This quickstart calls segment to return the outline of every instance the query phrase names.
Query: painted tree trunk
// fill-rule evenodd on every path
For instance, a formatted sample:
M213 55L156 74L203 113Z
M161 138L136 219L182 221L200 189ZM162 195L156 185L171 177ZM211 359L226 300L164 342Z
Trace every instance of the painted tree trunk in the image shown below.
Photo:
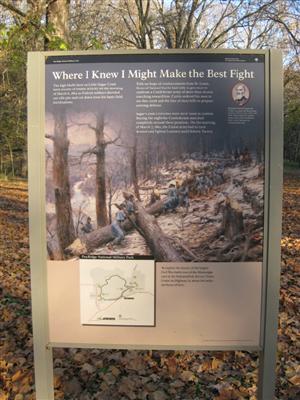
M75 240L75 232L72 215L71 200L69 177L68 155L69 143L67 136L67 127L66 116L64 112L55 114L55 122L53 142L54 147L53 156L53 180L55 200L56 220L56 227L59 244L62 251Z
M139 201L141 200L139 190L138 182L137 163L137 139L135 134L133 149L132 147L131 160L131 178L134 190L134 193L136 197Z
M223 210L222 226L222 230L226 238L231 239L238 235L242 234L244 231L243 214L237 202L227 196Z
M156 261L172 261L174 262L179 261L183 261L180 255L163 232L159 226L154 216L149 214L140 202L135 202L135 206L137 211L136 219L136 223L143 235Z
M97 115L97 123L95 131L96 139L96 151L95 149L96 157L96 208L97 226L100 227L105 226L109 223L107 214L106 195L106 178L105 161L105 157L106 145L104 135L104 119L103 115Z
M140 202L135 202L137 213L135 217L131 217L133 223L127 219L122 228L125 231L129 231L134 228L135 224L138 226L140 232L142 232L147 243L156 259L160 261L182 261L181 257L173 247L168 239L159 227L153 215L158 214L163 210L164 202L161 200L146 208L143 207ZM113 240L114 238L112 231L111 224L92 232L81 239L77 239L65 250L71 255L78 256L84 253L88 253L100 246Z

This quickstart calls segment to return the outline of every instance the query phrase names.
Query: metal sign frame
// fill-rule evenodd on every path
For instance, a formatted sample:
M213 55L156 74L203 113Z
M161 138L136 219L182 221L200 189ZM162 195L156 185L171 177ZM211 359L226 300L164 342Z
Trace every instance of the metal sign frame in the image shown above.
M29 181L29 217L32 301L36 394L38 400L54 400L52 347L49 343L47 288L45 200L45 176L44 169L45 161L44 142L45 120L45 61L47 56L75 55L148 54L180 54L184 53L205 54L265 54L265 60L265 167L265 208L264 225L265 229L264 244L261 333L261 345L259 349L260 354L258 392L258 400L273 400L276 374L275 369L276 361L278 304L280 280L280 240L281 236L282 188L283 164L282 160L283 148L283 88L282 59L281 52L277 50L206 50L186 50L152 51L148 50L130 51L39 52L29 53L27 78L28 86L28 137ZM233 347L192 347L176 346L176 350L237 350ZM108 348L100 344L73 344L63 343L61 347L89 347ZM142 346L125 346L129 349L138 349ZM166 346L155 346L156 349L166 349ZM255 349L248 347L242 349L250 351ZM114 348L121 346L108 346Z

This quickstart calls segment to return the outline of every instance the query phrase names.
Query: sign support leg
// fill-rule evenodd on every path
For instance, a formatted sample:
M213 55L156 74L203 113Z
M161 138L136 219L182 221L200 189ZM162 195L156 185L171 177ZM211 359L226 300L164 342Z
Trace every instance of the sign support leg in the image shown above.
M43 206L41 208L41 199L45 199L45 184L41 174L41 167L46 162L43 150L42 153L44 138L44 124L45 102L41 95L40 88L44 86L44 70L39 69L43 56L39 53L30 53L28 59L28 71L31 71L31 75L27 77L28 87L28 152L30 161L28 170L29 182L35 182L35 185L29 185L29 211L30 217L29 221L30 241L31 287L32 299L32 309L34 353L36 400L54 400L53 369L52 350L48 346L49 341L47 287L47 267L46 262L40 262L47 259L45 240L46 231L45 220L45 210Z
M35 368L35 377L36 399L39 400L54 400L54 394L53 371L53 366L52 349L48 347L42 345L41 341L36 340L34 348Z
M282 101L283 97L283 87L282 80L278 78L282 76L282 67L281 52L271 49L270 54L269 70L270 76L270 104L269 125L270 133L269 152L270 156L269 169L269 191L268 196L269 200L268 219L267 271L265 305L265 322L262 343L263 350L260 355L259 377L258 388L258 400L273 400L274 396L276 379L276 364L277 342L278 320L278 298L280 286L280 258L281 220L282 204L281 202L283 169L282 164L283 134L283 105Z

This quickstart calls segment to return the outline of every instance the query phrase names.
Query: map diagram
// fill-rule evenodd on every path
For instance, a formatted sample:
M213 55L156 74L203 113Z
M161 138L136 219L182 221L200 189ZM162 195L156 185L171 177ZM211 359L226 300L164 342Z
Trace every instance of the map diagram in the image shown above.
M112 325L155 326L155 265L153 260L127 260L93 259L80 259L80 294L81 324L86 325Z

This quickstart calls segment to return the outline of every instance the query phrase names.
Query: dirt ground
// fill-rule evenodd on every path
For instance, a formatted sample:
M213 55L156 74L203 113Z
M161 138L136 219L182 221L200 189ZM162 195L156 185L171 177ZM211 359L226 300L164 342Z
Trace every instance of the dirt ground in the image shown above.
M55 399L90 400L104 400L108 399L129 400L141 399L156 400L176 399L180 400L199 399L225 400L256 399L256 389L258 365L258 354L245 352L210 352L136 351L63 349L54 349ZM27 182L9 181L1 181L0 186L0 372L0 400L35 400L33 368L33 351L31 317L27 192ZM300 173L286 174L284 178L284 189L280 308L278 334L278 356L276 398L280 400L295 400L300 397L299 339L300 235Z

